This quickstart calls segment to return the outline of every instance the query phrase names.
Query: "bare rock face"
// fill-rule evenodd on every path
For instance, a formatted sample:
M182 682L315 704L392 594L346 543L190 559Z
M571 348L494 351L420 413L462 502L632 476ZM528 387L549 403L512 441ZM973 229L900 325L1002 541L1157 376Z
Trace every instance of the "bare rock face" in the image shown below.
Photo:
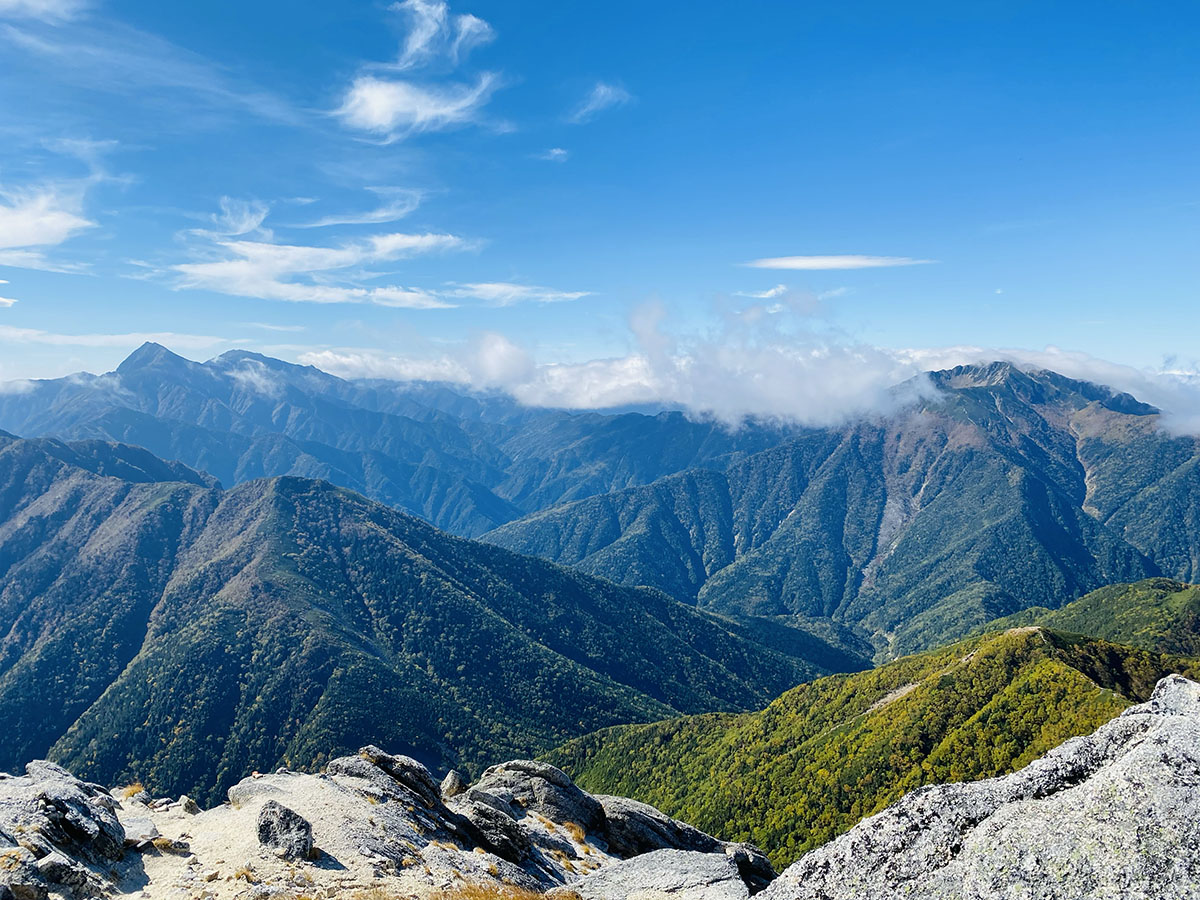
M762 890L777 876L765 854L751 844L733 844L721 841L687 824L671 818L652 806L628 798L602 795L595 798L601 803L605 816L604 834L611 852L623 857L632 857L660 850L674 849L709 854L725 854L734 862L742 879L753 893Z
M466 791L469 786L469 783L464 775L457 770L450 770L443 779L440 786L441 795L443 800L447 800L460 795Z
M608 866L561 892L560 896L570 897L572 893L583 900L674 900L681 897L690 900L746 900L750 895L734 861L726 854L664 849L651 852ZM547 900L553 900L555 892L551 892Z
M28 764L25 776L0 775L0 896L23 900L39 900L52 892L67 891L77 896L96 896L108 888L107 869L124 854L125 833L114 811L116 804L103 787L81 781L54 763L39 761Z
M529 760L517 760L488 768L472 791L488 794L514 809L538 814L558 823L573 823L588 831L603 823L604 811L599 801L576 786L565 773L551 765Z
M974 783L935 786L917 790L834 841L802 857L763 893L764 900L891 900L980 900L997 897L1055 900L1187 900L1200 897L1200 684L1172 675L1159 683L1150 701L1130 709L1089 736L1073 739L1014 774Z

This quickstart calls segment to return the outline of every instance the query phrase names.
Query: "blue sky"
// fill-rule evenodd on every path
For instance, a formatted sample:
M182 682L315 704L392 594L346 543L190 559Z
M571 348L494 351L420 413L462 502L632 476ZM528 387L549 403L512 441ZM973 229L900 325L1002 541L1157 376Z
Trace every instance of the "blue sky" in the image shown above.
M536 402L600 403L683 397L705 383L751 394L793 366L862 391L863 370L881 383L919 367L1006 352L1084 372L1106 360L1144 372L1196 368L1200 118L1200 9L1194 2L760 3L274 2L145 3L114 0L0 0L0 299L0 379L108 370L148 335L200 360L238 346L353 374L437 377L507 388Z

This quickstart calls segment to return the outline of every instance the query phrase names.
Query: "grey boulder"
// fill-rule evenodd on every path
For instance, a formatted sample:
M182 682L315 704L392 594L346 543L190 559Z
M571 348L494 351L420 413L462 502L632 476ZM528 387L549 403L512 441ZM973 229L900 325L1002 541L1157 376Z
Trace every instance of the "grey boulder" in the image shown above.
M304 817L274 800L268 800L260 809L257 819L257 833L259 842L264 845L282 850L288 859L308 859L313 849L312 826Z

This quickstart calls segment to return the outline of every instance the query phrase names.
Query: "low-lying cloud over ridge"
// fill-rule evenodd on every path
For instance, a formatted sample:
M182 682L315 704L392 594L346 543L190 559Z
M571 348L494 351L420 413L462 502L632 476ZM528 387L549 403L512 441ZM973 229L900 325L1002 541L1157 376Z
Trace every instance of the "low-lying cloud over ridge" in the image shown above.
M1188 372L1149 371L1051 347L1040 351L966 346L938 348L894 349L862 344L823 343L757 346L711 342L682 343L658 334L631 355L571 363L536 363L531 353L503 335L488 332L450 353L420 359L364 349L331 349L301 353L299 361L340 376L449 382L473 389L500 389L526 405L591 410L628 406L676 407L735 426L750 418L776 419L816 426L833 425L855 418L892 412L917 399L932 397L937 393L924 373L960 365L1007 361L1025 369L1046 369L1128 393L1163 410L1162 426L1181 434L1200 434L1200 375Z

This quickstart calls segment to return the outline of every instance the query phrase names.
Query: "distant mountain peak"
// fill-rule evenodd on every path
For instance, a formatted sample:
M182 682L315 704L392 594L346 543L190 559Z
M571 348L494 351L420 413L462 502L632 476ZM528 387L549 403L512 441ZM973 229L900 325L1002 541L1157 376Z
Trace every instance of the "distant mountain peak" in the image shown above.
M1029 376L1014 364L1008 361L998 360L984 364L969 364L932 372L931 377L941 387L957 389L992 387L1011 382L1016 379L1028 380Z
M188 367L196 364L178 355L159 343L147 341L127 357L118 367L116 371L123 374L145 369L171 367Z
M945 390L986 389L1004 387L1013 391L1020 397L1030 402L1043 403L1072 396L1091 402L1095 402L1112 411L1139 416L1159 414L1160 410L1125 393L1095 382L1062 375L1052 370L1032 367L1024 368L1010 361L998 360L989 363L964 365L929 373L934 384Z

